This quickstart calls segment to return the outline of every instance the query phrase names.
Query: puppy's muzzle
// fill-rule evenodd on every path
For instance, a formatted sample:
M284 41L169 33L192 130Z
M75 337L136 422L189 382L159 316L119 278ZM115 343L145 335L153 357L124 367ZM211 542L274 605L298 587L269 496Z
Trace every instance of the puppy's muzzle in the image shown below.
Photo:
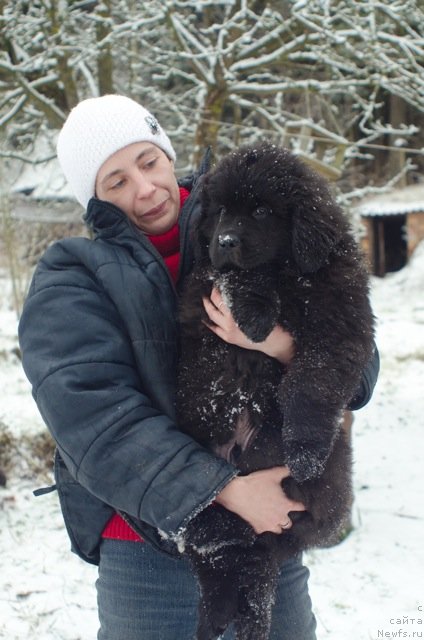
M241 244L240 238L236 234L232 233L225 233L218 236L218 243L221 250L228 251L235 249Z

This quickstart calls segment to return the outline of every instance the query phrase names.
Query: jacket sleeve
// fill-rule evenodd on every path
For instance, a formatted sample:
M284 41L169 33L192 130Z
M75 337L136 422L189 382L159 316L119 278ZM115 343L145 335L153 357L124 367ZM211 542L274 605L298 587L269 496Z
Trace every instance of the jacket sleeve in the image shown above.
M81 264L67 264L65 269L54 266L42 262L36 271L20 322L19 333L24 369L32 385L33 395L43 418L57 443L61 456L74 479L100 500L113 507L168 533L175 532L212 500L237 472L233 466L211 454L178 429L171 418L160 413L151 403L139 378L129 337L113 303L96 281Z
M348 410L358 410L365 406L371 398L377 381L380 365L379 353L376 345L375 344L372 356L363 373L360 385L353 398L348 405Z

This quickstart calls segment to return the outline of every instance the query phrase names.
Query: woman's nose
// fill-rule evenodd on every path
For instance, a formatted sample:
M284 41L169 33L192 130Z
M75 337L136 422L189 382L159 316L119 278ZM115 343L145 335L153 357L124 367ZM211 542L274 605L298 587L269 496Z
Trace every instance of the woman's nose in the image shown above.
M145 198L151 196L154 192L156 188L153 183L140 173L136 176L136 190L138 198Z

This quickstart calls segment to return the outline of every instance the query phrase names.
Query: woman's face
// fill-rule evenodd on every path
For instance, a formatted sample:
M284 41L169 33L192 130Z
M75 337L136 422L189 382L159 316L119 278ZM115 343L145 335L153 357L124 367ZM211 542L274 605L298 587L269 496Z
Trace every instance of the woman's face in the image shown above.
M169 230L176 222L179 214L180 204L180 198L179 189L174 171L174 164L160 148L149 142L136 142L121 149L108 158L98 171L96 182L96 195L99 199L110 202L119 207L138 228L150 235L159 235Z

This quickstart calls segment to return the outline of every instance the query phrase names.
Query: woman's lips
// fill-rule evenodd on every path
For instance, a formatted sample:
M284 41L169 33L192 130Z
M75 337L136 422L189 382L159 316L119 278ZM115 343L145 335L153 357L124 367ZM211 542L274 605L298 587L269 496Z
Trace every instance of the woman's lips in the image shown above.
M161 215L164 211L166 207L168 200L169 199L165 199L164 201L155 207L152 208L146 212L141 215L141 218L146 218L155 217Z

